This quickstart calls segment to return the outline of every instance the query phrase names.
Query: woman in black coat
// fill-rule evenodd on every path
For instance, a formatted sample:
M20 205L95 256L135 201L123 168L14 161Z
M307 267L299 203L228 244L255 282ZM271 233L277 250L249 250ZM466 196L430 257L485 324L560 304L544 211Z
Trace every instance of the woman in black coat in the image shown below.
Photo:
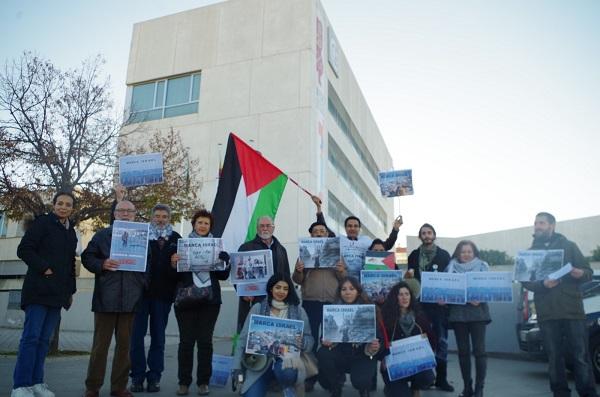
M21 307L25 312L25 321L13 378L13 396L34 394L39 395L54 395L44 382L44 363L49 347L50 338L60 319L61 308L69 308L72 302L72 295L76 292L75 277L75 261L77 238L73 223L68 220L72 213L75 201L72 193L60 192L53 197L53 212L39 217L35 220L25 233L17 249L17 254L28 267L22 288Z

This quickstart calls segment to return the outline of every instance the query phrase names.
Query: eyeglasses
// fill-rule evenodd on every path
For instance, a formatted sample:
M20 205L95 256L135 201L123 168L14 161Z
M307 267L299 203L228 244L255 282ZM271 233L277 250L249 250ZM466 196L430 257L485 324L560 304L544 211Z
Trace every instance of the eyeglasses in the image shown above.
M136 210L130 209L116 209L115 212L124 213L136 213Z
M272 224L259 224L259 228L271 228L275 226Z

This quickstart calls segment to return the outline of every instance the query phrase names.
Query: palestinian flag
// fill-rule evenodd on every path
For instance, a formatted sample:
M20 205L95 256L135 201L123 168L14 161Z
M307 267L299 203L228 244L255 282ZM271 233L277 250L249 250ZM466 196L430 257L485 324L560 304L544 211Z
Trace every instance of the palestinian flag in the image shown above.
M288 179L286 175L251 147L234 134L230 132L223 166L212 211L214 218L212 233L215 237L222 237L224 241L224 249L229 252L236 252L241 244L254 238L256 234L256 226L258 217L268 215L274 219Z
M363 269L368 270L388 270L390 269L394 270L396 265L395 261L395 257L394 253L386 252L367 251L365 258L365 264Z

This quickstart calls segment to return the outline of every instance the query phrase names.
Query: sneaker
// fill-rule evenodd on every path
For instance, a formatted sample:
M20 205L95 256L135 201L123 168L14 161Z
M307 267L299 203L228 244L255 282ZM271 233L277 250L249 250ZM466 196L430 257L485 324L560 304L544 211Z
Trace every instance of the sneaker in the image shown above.
M207 395L209 394L209 390L208 385L204 384L198 386L198 395Z
M11 397L35 397L32 387L18 387L20 388L13 389L11 393Z
M182 396L184 395L188 395L189 393L189 386L183 385L179 385L177 392L176 390L176 395Z
M160 384L157 382L148 382L147 388L147 392L150 393L159 392L160 390Z
M132 383L129 389L132 393L144 392L144 390L143 381L142 383L132 382Z
M40 384L35 384L32 388L35 397L55 397L55 393L52 392L45 383L38 383Z

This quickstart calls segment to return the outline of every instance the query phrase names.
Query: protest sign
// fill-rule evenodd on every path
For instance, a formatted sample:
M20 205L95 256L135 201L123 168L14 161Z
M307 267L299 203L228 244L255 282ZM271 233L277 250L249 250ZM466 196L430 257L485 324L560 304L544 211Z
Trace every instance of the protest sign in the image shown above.
M162 153L146 153L148 154L123 156L119 158L119 172L120 182L123 186L130 187L136 186L158 184L163 183L163 162Z
M402 280L403 274L402 270L361 270L361 284L365 292L373 302L379 303L383 303L386 297L393 286Z
M394 270L396 267L395 254L391 252L371 251L367 251L365 255L365 262L363 268L365 270Z
M466 300L469 302L473 301L484 302L502 302L509 303L513 301L512 272L490 272L470 272L466 273L467 277L466 288Z
M118 270L127 271L146 272L148 246L149 224L145 223L134 222L115 220L112 229L112 234L110 252L110 259L117 261L119 265Z
M540 281L546 279L549 275L558 270L563 266L564 250L559 249L557 250L524 250L518 251L515 261L514 272L514 280L519 281Z
M460 273L426 272L421 272L421 302L441 302L449 304L466 304L466 273Z
M299 320L284 319L276 317L251 314L249 322L248 335L245 352L251 354L271 355L285 357L299 357L302 349L301 343L303 332L304 322Z
M379 172L379 184L381 192L384 197L393 197L410 195L414 194L412 178L412 170L400 170L384 172Z
M227 356L216 354L212 354L212 373L209 382L210 385L218 387L226 387L231 371L233 364L233 356Z
M345 264L348 275L358 278L365 262L366 253L369 245L370 245L369 238L361 237L357 240L351 240L346 237L340 237L340 244L341 254Z
M392 381L409 377L418 373L435 368L436 364L435 356L426 336L421 334L406 338L393 341L390 347L390 354L385 357L385 361L389 379Z
M305 268L334 268L340 259L340 240L338 236L334 238L303 238L299 239L299 258L303 263Z
M187 272L191 271L196 272L200 271L205 272L216 270L225 270L225 263L218 258L220 252L223 251L223 242L221 238L182 238L177 241L177 253L179 257L177 264L177 272Z
M252 283L254 284L262 282L266 283L273 274L273 270L272 251L268 249L266 250L260 250L230 253L230 258L231 268L230 283L235 284Z
M367 343L373 341L376 337L375 305L323 305L323 334L322 339L332 342L355 343Z

